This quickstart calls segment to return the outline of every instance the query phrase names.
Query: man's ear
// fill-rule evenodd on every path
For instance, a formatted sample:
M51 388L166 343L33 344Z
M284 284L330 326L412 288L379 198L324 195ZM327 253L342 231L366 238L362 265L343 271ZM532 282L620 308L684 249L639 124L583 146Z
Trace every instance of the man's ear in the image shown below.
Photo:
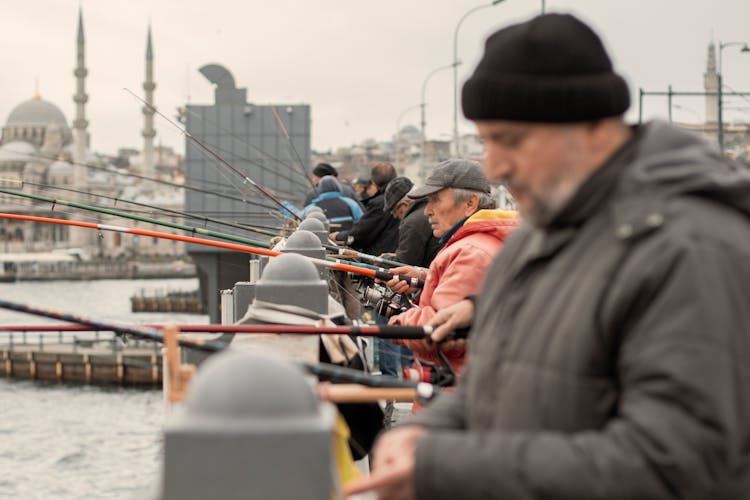
M476 194L471 195L473 196L468 197L465 203L466 203L468 209L475 211L479 208L478 207L480 199L480 195Z

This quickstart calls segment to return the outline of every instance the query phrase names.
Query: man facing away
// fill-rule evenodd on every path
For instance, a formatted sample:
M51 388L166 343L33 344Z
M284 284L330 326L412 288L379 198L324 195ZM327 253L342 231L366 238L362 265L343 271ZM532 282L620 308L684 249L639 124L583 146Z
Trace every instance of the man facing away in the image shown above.
M334 175L326 175L319 180L317 188L319 195L311 200L311 203L304 208L302 214L302 218L306 217L312 207L317 206L322 209L330 225L345 230L351 229L354 223L360 219L363 213L359 203L350 198L343 195L341 185Z
M319 183L322 178L326 176L332 176L338 179L338 172L336 168L327 163L319 163L312 169L312 180L314 185L312 189L308 191L304 202L304 206L308 206L312 201L315 198L321 194ZM356 201L358 203L360 202L360 198L351 186L345 183L340 183L340 190L344 196Z
M696 137L659 121L629 129L621 119L630 102L626 84L614 71L600 39L587 25L569 15L547 14L498 31L488 39L483 58L462 90L463 113L475 122L485 145L485 171L490 179L506 183L527 223L510 238L491 268L477 302L463 301L435 315L435 341L455 327L471 323L469 367L455 392L443 394L409 424L384 435L374 452L373 476L349 485L349 492L377 489L380 498L625 499L737 499L750 497L750 306L750 175Z
M354 249L370 255L378 255L395 250L398 240L398 221L389 214L383 212L384 202L384 189L391 180L396 177L396 169L388 162L376 162L371 169L371 189L368 193L370 197L362 201L365 206L364 215L354 225L351 230L332 233L331 237L336 241L343 243Z

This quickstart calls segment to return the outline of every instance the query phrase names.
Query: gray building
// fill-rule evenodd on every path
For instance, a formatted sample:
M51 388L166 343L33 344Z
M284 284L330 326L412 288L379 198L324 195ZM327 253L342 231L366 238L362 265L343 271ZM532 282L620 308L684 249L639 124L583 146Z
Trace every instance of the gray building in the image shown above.
M185 160L185 181L187 185L197 187L210 192L185 191L185 210L190 213L201 214L229 221L267 229L284 225L281 208L251 184L256 183L279 199L300 208L306 193L310 188L310 105L260 104L247 102L246 88L236 88L234 76L221 65L211 64L200 68L200 72L215 85L215 102L211 105L187 105L183 117L187 132L232 166L225 165L190 137L186 137ZM198 267L201 292L212 322L219 322L219 290L233 287L235 282L247 280L249 254L190 244L188 252ZM260 240L269 240L267 236L224 226L214 227L209 223L207 228Z

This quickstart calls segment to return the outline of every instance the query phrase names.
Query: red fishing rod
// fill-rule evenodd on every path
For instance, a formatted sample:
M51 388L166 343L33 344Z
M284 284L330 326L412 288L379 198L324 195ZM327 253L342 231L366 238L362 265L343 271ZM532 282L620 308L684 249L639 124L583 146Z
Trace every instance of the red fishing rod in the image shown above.
M139 101L151 111L157 114L185 135L189 139L244 180L242 181L251 185L272 201L282 210L291 213L298 220L302 220L301 217L286 207L283 202L263 187L232 165L216 152L168 117L159 111L153 106L125 87L125 91L129 93Z
M210 246L247 253L272 257L284 254L278 251L239 244L173 234L156 231L80 221L7 213L0 213L0 218L82 227L104 231L118 232L156 238L167 239L206 246ZM384 270L363 268L357 266L308 257L304 257L317 266L350 273L357 274L386 281L396 278L407 283L411 286L419 288L424 286L424 280L403 276L395 275Z
M90 329L101 331L111 331L119 335L129 335L136 338L155 341L161 343L165 343L165 337L161 330L142 326L130 326L111 323L67 312L40 308L0 299L0 308L73 323L86 326ZM418 395L426 400L431 398L439 392L439 388L427 383L418 383L401 380L395 377L385 376L373 376L363 372L339 366L321 363L294 362L306 370L315 375L327 377L331 379L357 383L370 387L395 387L416 389ZM228 347L223 343L204 341L200 339L193 339L177 338L179 346L209 352L217 352L222 351ZM266 328L273 325L261 325Z
M432 333L433 328L428 326L357 325L347 326L313 326L280 324L262 325L224 325L210 324L206 325L190 324L178 324L174 326L184 333L225 333L248 334L266 334L270 333L279 334L315 335L324 334L342 334L354 336L368 336L392 339L408 339L417 340L424 339ZM69 332L94 331L90 327L80 324L60 324L56 325L0 325L0 331L13 332ZM138 325L147 328L162 330L169 325L157 324Z

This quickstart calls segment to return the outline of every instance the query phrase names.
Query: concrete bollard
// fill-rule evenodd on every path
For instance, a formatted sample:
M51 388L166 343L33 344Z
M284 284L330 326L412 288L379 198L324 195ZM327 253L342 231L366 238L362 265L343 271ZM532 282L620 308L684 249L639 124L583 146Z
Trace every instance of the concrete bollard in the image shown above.
M324 260L326 257L326 251L321 245L320 240L317 235L309 231L302 229L297 229L287 240L286 245L282 251L284 253L293 253L305 256ZM317 267L321 279L328 280L328 270L324 267Z
M338 489L331 446L336 414L332 404L319 402L299 368L272 355L238 351L226 351L212 357L204 363L193 379L187 394L184 411L165 427L164 456L159 500L202 500L206 498L284 500L292 498L302 500L330 500Z
M305 219L309 218L313 218L321 221L324 225L326 231L330 233L330 225L328 220L324 212L322 210L318 211L309 212Z
M314 218L307 218L300 223L296 231L303 230L309 231L315 234L319 238L322 245L327 244L329 234L322 222Z
M255 287L255 298L260 301L278 304L297 306L323 314L328 314L328 290L327 283L321 279L316 266L304 257L293 253L286 253L271 260L264 270Z

